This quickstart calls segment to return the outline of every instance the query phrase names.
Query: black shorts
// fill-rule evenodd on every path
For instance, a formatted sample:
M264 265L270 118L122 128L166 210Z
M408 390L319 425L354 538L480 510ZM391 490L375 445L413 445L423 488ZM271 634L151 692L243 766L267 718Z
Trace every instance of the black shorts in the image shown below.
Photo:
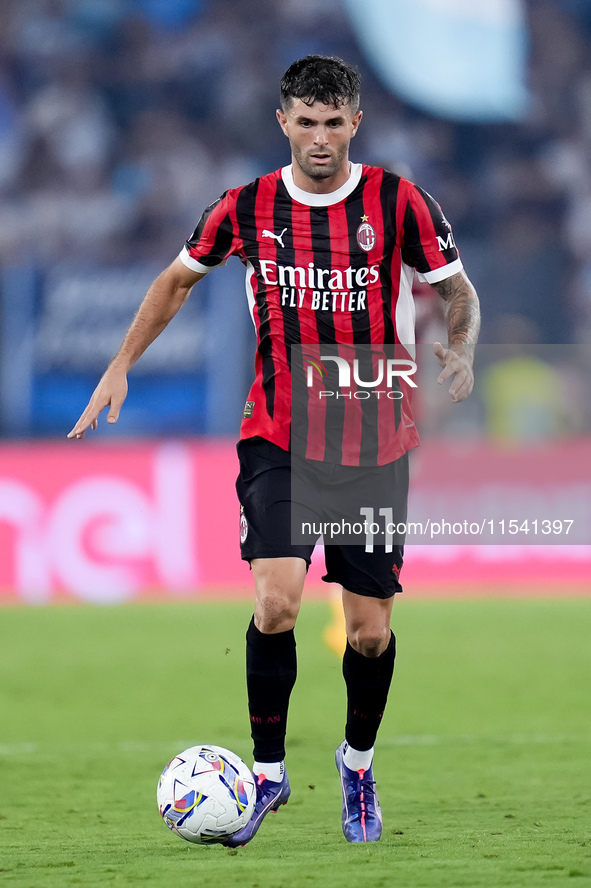
M292 487L291 454L259 437L239 441L237 448L240 464L240 472L236 485L240 506L240 542L242 559L249 561L256 558L299 557L309 566L316 539L294 543L292 539ZM327 544L325 535L325 561L327 573L321 578L326 582L340 584L350 592L385 600L402 591L399 576L403 561L403 545ZM379 467L369 467L363 475L368 490L379 488L380 492L380 506L384 506L384 500L398 503L396 521L405 521L408 486L408 459L406 455L394 463ZM320 470L319 489L327 483L327 473L335 479L337 486L342 486L351 467L311 464L310 471ZM325 516L318 513L308 516L320 522ZM400 512L400 503L404 503L404 512Z

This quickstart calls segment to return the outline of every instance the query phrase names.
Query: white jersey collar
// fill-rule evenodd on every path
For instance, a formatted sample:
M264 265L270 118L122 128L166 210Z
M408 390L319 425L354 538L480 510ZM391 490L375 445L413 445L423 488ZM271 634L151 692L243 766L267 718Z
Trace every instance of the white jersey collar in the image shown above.
M336 204L348 197L359 183L362 171L362 163L351 163L350 175L348 180L336 191L324 194L318 194L305 191L296 186L293 179L292 164L281 169L282 179L289 194L293 200L305 205L313 207L324 207Z

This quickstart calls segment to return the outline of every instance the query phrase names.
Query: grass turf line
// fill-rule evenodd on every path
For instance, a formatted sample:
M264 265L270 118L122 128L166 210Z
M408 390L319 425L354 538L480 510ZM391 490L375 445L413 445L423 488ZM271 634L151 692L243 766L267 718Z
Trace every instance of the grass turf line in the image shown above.
M340 828L340 793L332 752L342 738L344 691L339 660L319 640L330 611L324 603L304 602L297 632L300 675L292 698L288 751L292 798L276 817L268 817L254 843L238 851L190 846L168 832L156 812L155 787L162 765L183 747L201 741L224 744L250 761L243 668L244 636L250 605L201 603L92 608L5 609L0 615L0 885L24 888L203 885L225 888L301 888L312 885L334 888L362 880L369 885L408 888L528 888L591 885L591 791L587 779L591 748L588 692L591 662L588 640L591 600L540 600L414 601L409 597L396 602L393 621L400 649L391 696L378 743L375 766L385 821L383 841L371 846L348 846Z

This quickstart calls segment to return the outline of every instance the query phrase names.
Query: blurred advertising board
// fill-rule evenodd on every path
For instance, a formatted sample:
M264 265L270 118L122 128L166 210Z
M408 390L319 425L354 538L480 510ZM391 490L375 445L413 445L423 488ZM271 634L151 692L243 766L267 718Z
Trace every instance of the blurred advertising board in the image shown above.
M222 439L202 441L185 440L144 443L69 442L3 444L0 448L0 599L4 604L79 601L108 604L133 600L199 597L249 598L253 592L248 567L239 556L239 510L234 487L238 466L234 443ZM411 497L408 520L416 525L409 534L402 579L409 595L532 594L591 594L591 438L585 438L498 451L477 440L459 447L449 440L431 440L415 452L411 468ZM329 587L321 583L323 552L318 546L309 576L309 595L327 595Z
M121 267L62 262L43 272L29 265L0 269L0 434L4 438L36 438L59 437L72 423L116 351L141 300L161 268L150 263ZM237 263L200 284L198 298L191 298L132 371L133 382L122 421L115 427L101 426L96 437L120 438L234 434L243 408L253 364L252 326L245 299L236 304L236 293L244 292L242 264ZM219 355L231 348L232 362L220 362Z

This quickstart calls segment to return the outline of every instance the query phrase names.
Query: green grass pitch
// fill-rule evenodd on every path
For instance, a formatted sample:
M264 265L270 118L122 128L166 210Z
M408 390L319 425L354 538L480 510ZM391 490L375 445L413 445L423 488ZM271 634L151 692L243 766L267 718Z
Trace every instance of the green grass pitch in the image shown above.
M176 752L201 740L229 747L250 761L243 669L243 637L251 609L248 604L180 603L97 608L82 606L0 610L0 887L47 888L124 886L240 888L343 888L350 885L407 888L550 888L591 886L591 599L414 601L409 592L395 603L393 624L398 637L398 658L392 692L378 742L375 767L384 815L383 841L371 846L347 845L340 828L340 791L332 754L343 732L344 690L338 658L320 640L330 609L322 602L304 602L297 633L300 674L292 699L288 751L292 799L278 814L267 818L254 842L241 850L193 846L169 832L156 813L155 790L161 768Z

